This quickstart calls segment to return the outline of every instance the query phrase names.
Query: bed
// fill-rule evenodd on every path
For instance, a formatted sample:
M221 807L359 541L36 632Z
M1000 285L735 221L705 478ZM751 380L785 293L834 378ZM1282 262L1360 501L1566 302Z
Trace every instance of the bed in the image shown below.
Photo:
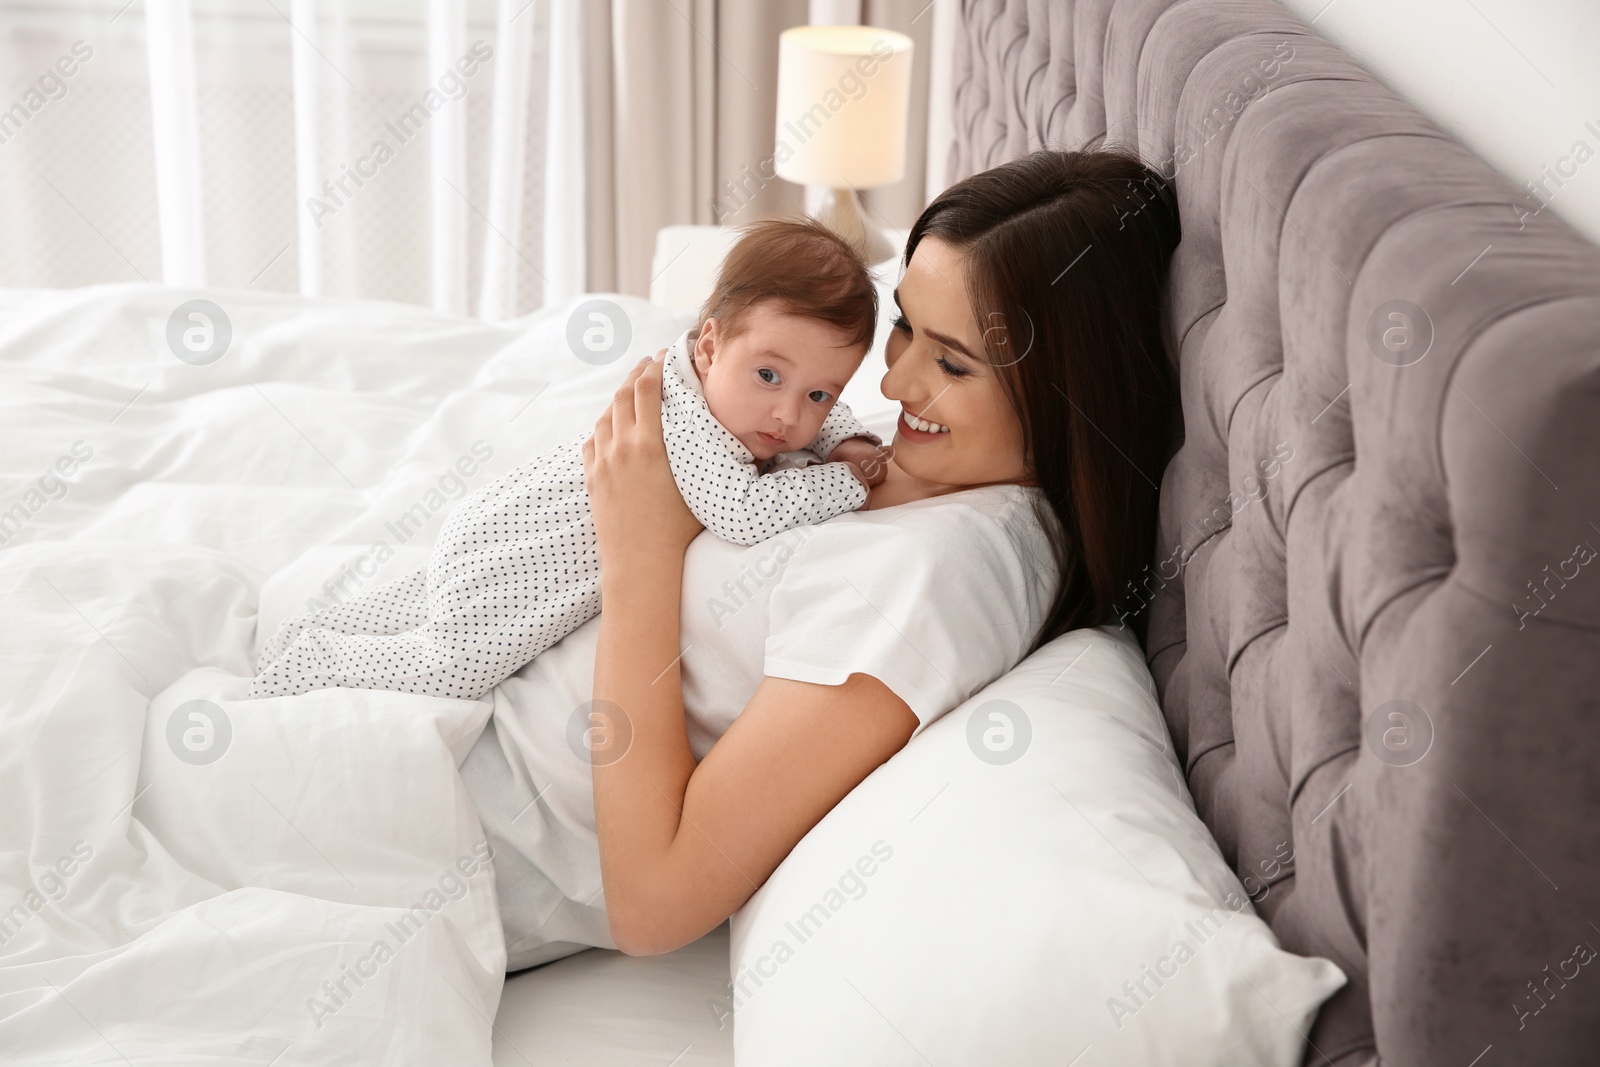
M1150 570L1122 604L1143 646L1087 630L1053 655L1107 654L1129 678L1153 678L1144 730L1152 774L1172 773L1171 802L1190 805L1283 948L1338 965L1342 980L1295 1042L1309 1064L1579 1062L1600 1021L1583 969L1600 943L1593 645L1600 595L1580 546L1599 543L1600 253L1549 214L1530 214L1514 188L1269 0L1082 0L1074 4L970 1L959 16L951 180L1045 144L1070 148L1103 133L1175 172L1184 225L1166 318L1184 397ZM730 1064L770 1064L756 1031L817 1038L805 968L829 969L821 950L752 1002L733 995L765 920L807 889L797 872L832 860L914 764L896 757L824 821L743 913L696 943L654 960L591 950L506 979L493 902L453 766L483 720L484 702L310 702L297 734L205 702L248 674L263 620L414 559L459 495L586 425L629 361L582 365L564 347L571 305L492 325L399 305L113 286L0 294L0 593L14 619L0 647L4 811L31 813L5 830L6 955L49 935L84 947L127 936L125 948L5 963L0 1028L14 1062L155 1062L177 1033L254 1062L416 1062ZM599 295L628 318L638 352L664 346L689 320L639 299ZM400 922L406 949L347 971L326 946L383 939ZM888 416L865 369L845 397L872 424ZM207 753L226 746L257 757L210 774ZM1098 1038L1060 1062L1120 1062ZM421 1005L395 1033L374 1006ZM875 1056L858 1042L856 1062L923 1062L925 1052ZM845 918L897 902L885 882ZM307 778L309 744L343 758ZM437 906L413 907L418 878L438 884ZM960 743L955 719L918 751ZM971 1008L927 994L935 1015Z

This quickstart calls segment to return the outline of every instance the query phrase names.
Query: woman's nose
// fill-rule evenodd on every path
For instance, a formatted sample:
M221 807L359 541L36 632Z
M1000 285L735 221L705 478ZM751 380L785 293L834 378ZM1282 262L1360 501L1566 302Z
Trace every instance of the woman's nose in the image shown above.
M910 343L908 339L901 347L901 350L889 364L880 386L880 390L887 399L905 401L909 393L917 392L916 375L913 365L918 361L906 355Z
M886 365L891 369L910 344L912 339L899 329L892 329L886 341L885 352L885 359Z

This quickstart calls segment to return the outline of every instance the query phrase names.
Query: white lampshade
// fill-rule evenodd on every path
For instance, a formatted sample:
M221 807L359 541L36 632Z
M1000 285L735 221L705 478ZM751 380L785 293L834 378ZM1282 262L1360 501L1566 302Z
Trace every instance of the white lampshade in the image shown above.
M795 183L858 189L886 185L900 180L904 171L913 40L904 34L868 26L807 27L790 28L780 35L777 119L774 161L777 175Z

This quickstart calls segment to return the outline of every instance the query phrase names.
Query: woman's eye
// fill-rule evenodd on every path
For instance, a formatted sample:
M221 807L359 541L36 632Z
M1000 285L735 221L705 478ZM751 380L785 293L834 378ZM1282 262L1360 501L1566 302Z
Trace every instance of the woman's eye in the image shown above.
M912 332L910 324L904 314L898 314L893 323L893 328L904 332L908 334Z
M952 363L942 356L938 356L935 361L944 373L954 378L961 378L967 376L972 373L971 371Z
M779 380L778 373L770 368L759 368L757 373L761 376L762 380L770 384L777 384Z
M831 394L822 390L814 390L809 395L810 399L817 403L828 403L831 399Z

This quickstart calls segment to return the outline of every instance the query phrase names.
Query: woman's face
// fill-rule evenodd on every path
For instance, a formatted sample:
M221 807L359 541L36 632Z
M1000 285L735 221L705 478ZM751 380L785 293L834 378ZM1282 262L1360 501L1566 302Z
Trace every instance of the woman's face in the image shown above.
M900 312L886 346L887 371L882 383L883 395L902 404L893 440L894 462L909 475L941 484L966 486L1029 481L1021 426L999 379L1000 371L983 359L984 343L967 294L965 255L935 237L921 239L894 295Z

